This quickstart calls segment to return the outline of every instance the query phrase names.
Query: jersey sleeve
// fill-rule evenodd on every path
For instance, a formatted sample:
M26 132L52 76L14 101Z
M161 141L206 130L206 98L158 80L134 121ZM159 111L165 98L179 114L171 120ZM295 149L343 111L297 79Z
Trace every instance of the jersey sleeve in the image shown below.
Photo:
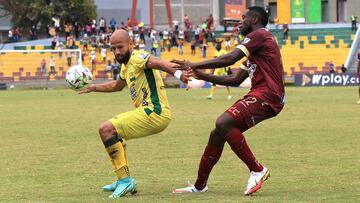
M142 70L147 68L147 66L146 65L151 55L149 52L142 50L140 50L135 53L135 54L132 58L132 62L133 66L137 69L142 69Z
M255 31L246 36L240 45L239 45L235 47L243 51L246 56L248 57L254 52L261 47L262 47L265 39L259 31Z

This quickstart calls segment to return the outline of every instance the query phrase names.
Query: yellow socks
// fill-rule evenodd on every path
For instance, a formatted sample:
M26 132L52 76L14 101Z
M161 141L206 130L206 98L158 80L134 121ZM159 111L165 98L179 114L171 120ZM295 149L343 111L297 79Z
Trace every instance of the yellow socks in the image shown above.
M210 96L213 96L216 89L216 86L214 85L212 85L210 91Z
M112 164L114 172L115 172L119 180L127 177L131 174L129 172L127 159L126 155L125 144L124 144L122 139L115 135L114 136L104 142L105 148L111 159Z

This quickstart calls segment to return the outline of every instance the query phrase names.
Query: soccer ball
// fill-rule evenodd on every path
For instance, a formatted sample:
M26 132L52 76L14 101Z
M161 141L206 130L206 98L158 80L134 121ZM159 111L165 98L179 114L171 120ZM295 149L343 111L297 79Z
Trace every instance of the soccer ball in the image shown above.
M92 80L93 76L91 72L87 67L80 65L75 65L71 67L70 68L66 73L66 78L65 80L67 84L71 89L78 90L82 89L89 84Z

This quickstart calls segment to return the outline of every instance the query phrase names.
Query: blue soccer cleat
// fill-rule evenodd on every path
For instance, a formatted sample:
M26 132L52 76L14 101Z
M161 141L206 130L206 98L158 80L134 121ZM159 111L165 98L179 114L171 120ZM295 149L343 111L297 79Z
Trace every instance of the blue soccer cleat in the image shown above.
M119 181L116 181L108 185L103 186L102 189L105 191L113 192L116 188L120 182L122 180L117 180Z
M107 189L113 189L115 185L116 185L116 187L113 192L109 197L110 198L118 198L124 196L128 193L133 194L137 193L136 186L137 185L135 180L133 177L129 176L129 177L116 181L116 184L114 183L103 187L104 191L106 186ZM108 186L110 187L107 187Z

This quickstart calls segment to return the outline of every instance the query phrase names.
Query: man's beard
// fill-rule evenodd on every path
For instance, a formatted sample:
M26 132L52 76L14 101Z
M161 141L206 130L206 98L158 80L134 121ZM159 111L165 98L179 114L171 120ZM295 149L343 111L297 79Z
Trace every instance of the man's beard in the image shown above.
M120 54L116 56L117 63L118 62L124 64L126 64L128 61L130 57L130 51L127 51L124 55L120 55Z

